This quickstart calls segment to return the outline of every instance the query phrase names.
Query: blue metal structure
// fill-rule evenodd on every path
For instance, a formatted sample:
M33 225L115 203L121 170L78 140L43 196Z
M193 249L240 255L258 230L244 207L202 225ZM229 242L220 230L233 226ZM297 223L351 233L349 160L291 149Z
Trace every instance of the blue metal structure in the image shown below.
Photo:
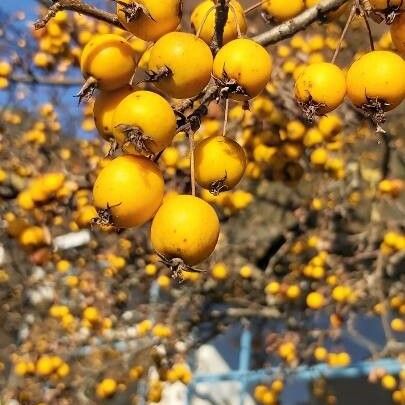
M248 391L249 385L274 378L280 373L277 368L271 368L254 370L250 370L251 345L252 335L249 328L245 327L242 332L240 341L239 365L238 370L233 370L225 373L211 374L196 374L188 387L186 405L191 405L195 392L196 386L201 383L210 383L214 384L219 382L232 381L239 382L240 386L240 400L239 404L243 405ZM376 368L384 368L389 374L398 374L403 367L399 362L388 358L375 361L368 361L355 363L347 367L333 368L325 364L321 364L312 366L300 366L290 372L288 377L294 379L308 381L318 378L322 376L326 378L354 378L366 375L372 370Z

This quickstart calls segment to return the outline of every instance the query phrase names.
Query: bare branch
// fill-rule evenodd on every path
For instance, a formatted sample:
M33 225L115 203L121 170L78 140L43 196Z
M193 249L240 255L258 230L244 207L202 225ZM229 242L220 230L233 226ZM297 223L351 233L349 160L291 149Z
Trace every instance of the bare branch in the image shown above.
M36 30L45 27L49 20L55 16L58 11L64 10L68 10L77 12L97 19L118 27L124 29L116 15L100 9L92 5L86 3L81 0L59 0L49 7L48 11L45 16L34 24Z
M284 39L289 38L298 32L306 28L317 20L323 20L327 14L337 9L350 0L323 0L318 4L302 13L296 17L277 26L263 33L253 37L253 40L264 46L276 43Z

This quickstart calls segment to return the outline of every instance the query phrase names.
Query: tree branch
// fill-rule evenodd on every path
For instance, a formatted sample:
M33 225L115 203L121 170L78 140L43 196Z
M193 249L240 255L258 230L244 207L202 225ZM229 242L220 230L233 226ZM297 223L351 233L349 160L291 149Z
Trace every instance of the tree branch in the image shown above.
M277 26L263 33L253 37L253 40L264 46L272 44L291 37L298 32L304 29L313 23L318 20L324 20L326 15L331 12L334 11L350 0L323 0L318 4L302 13L296 17Z
M224 28L228 18L229 8L229 0L217 0L216 8L215 13L215 31L211 47L215 53L222 47L223 43Z
M86 3L81 0L58 0L48 8L48 11L44 17L37 21L34 25L36 30L44 27L48 23L50 19L54 17L58 11L64 10L68 10L77 12L97 19L103 21L120 28L124 29L116 15L100 9L92 5Z

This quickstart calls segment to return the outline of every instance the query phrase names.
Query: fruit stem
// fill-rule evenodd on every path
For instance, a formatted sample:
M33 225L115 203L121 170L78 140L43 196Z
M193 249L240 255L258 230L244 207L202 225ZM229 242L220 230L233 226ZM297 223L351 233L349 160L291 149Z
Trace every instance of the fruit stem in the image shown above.
M331 63L335 63L335 62L340 51L342 46L343 41L345 37L349 27L356 13L357 9L357 5L353 5L347 20L345 26L339 39L339 41L332 58Z
M361 0L356 0L356 7L358 11L363 18L365 22L368 33L369 40L371 52L375 50L374 43L373 39L372 34L371 28L368 19L368 15L363 5Z
M225 103L224 121L223 127L223 131L222 135L225 136L226 136L226 132L228 121L229 103L229 98L226 98Z
M229 7L232 12L232 13L234 17L237 30L237 38L241 38L242 36L242 35L241 31L240 26L237 15L235 8L231 3L229 3Z
M245 15L248 14L258 8L264 3L268 1L268 0L266 1L260 1L245 9L244 11Z
M197 33L196 34L197 38L199 38L201 34L201 32L208 18L212 11L216 10L216 6L212 6L207 12L202 23L198 29Z
M191 188L191 192L194 197L196 193L195 178L195 168L194 147L194 133L193 131L189 131L188 135L189 139L190 159L190 168Z

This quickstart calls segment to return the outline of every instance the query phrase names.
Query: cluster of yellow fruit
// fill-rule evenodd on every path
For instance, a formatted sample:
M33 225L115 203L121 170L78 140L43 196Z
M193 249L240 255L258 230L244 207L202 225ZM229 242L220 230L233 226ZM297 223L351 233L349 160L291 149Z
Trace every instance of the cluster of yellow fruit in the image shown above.
M173 366L168 369L163 377L164 380L169 382L172 383L179 381L186 385L189 384L192 379L192 373L187 363L183 362L178 362L174 364L173 365Z
M162 323L153 323L150 319L146 319L136 324L136 328L138 336L144 336L148 334L148 333L152 333L152 335L161 339L166 339L172 337L172 330L170 326Z
M38 205L50 199L58 196L58 192L63 188L65 180L65 174L56 172L54 173L49 173L41 175L33 179L28 186L28 188L20 193L17 198L18 203L23 210L32 210L38 203Z
M110 318L104 316L100 313L99 309L93 306L88 306L83 310L82 317L82 325L88 328L98 329L105 330L111 329L112 325L112 322Z
M178 127L175 112L166 99L157 93L149 90L134 90L130 87L137 65L137 61L130 43L120 36L112 34L103 34L91 38L83 50L80 63L83 75L87 79L80 95L84 97L95 89L99 89L94 106L95 123L100 135L111 143L111 154L119 147L125 154L115 158L102 169L95 181L93 195L98 214L95 224L125 228L140 226L152 219L151 238L153 247L169 267L187 269L201 262L211 254L215 247L219 233L219 220L213 208L203 200L194 195L194 180L204 189L216 194L233 188L242 179L246 166L245 152L237 142L220 134L201 140L196 146L190 145L193 195L175 195L163 201L164 189L163 174L154 161L172 143ZM200 36L182 32L173 32L179 24L181 16L180 1L173 0L157 7L155 3L146 1L135 14L127 1L118 5L117 15L126 29L143 40L156 41L151 47L147 72L148 80L169 97L182 99L199 96L213 75L219 97L243 101L253 98L263 90L270 79L272 61L267 51L252 40L239 38L241 25L233 16L240 16L244 22L243 9L237 1L231 2L231 8L236 12L229 15L226 31L228 40L214 57L208 45L214 35L215 13L208 13L204 26L200 18L201 9L197 9L192 18L194 26ZM234 197L236 208L247 205L246 198ZM214 2L204 2L197 7L204 8ZM166 151L165 161L170 160ZM240 65L241 58L247 63ZM188 138L194 136L188 131Z
M49 379L56 380L64 378L69 375L70 371L70 367L63 359L58 356L43 355L38 358L35 364L33 361L17 360L14 366L14 371L16 375L21 376L26 376L30 375L35 374L40 377Z
M33 30L33 36L38 42L38 50L33 57L33 62L36 67L46 69L54 65L56 61L55 56L58 55L65 55L69 44L71 40L70 32L68 30L68 11L62 11L57 13L50 23L46 25L46 27L37 30ZM66 68L72 63L68 58L63 59L67 64ZM61 64L58 68L62 68Z
M254 389L253 394L254 399L260 404L267 405L274 405L278 404L279 397L284 389L284 383L282 379L274 379L269 385L261 384L257 385Z
M391 51L372 51L365 54L355 61L348 70L346 75L339 67L332 63L325 62L312 64L304 68L295 83L295 95L307 116L311 118L315 115L323 115L332 111L342 104L346 94L355 106L360 108L382 122L383 118L378 116L397 107L403 100L405 96L405 63L401 56ZM377 67L384 66L384 75Z

